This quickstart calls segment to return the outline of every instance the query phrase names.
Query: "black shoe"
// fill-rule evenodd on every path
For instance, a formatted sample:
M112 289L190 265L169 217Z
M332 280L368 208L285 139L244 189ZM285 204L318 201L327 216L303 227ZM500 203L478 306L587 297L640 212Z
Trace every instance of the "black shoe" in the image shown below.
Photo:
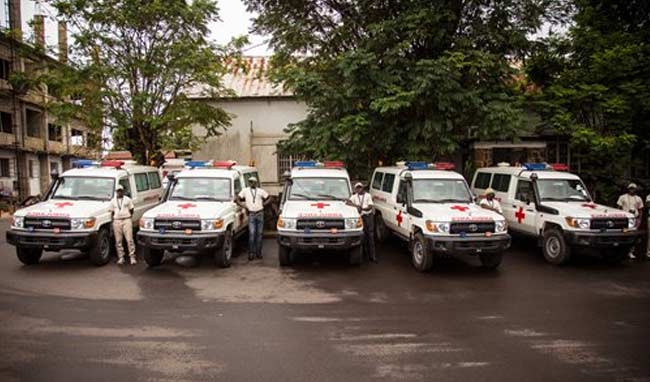
M248 261L252 261L254 260L254 256L251 254L249 254L248 259Z
M371 259L372 262L376 264L378 264L378 259L376 258L372 258L374 259Z

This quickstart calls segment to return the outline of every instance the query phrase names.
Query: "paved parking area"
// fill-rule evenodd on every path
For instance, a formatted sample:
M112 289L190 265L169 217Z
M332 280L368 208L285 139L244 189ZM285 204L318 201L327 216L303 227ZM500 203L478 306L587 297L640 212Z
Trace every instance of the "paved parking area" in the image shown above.
M292 269L278 268L275 241L265 240L265 260L249 263L240 255L230 269L218 269L205 257L196 268L184 268L170 261L152 271L143 264L120 268L113 264L96 269L83 259L61 259L60 254L48 254L40 265L24 268L4 240L7 221L0 221L0 344L0 380L5 381L256 381L507 381L650 381L650 261L609 266L596 259L583 258L564 268L549 266L529 242L519 242L509 251L501 268L492 273L453 259L441 262L432 273L420 274L412 268L404 247L395 240L380 247L380 264L350 268L342 258L307 257Z

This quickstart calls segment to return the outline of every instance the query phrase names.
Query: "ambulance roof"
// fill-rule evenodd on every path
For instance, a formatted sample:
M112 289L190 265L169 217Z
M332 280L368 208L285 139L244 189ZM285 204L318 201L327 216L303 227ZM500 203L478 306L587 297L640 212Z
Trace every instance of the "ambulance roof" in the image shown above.
M568 172L551 170L531 171L523 167L515 166L510 166L506 167L486 167L477 169L477 172L500 174L508 174L524 178L529 178L533 173L537 175L538 179L570 179L579 180L580 178L576 175Z
M148 166L132 165L126 165L119 169L112 167L91 167L72 169L66 171L60 176L76 176L99 177L113 178L119 176L127 175L129 173L158 172L157 168Z
M398 174L403 177L407 173L411 173L414 179L464 179L462 175L454 171L444 170L425 169L419 170L410 170L405 167L392 166L390 167L380 167L375 170L381 172Z
M345 178L349 179L348 171L344 168L315 168L311 167L307 168L295 167L291 171L291 177L294 178Z
M189 169L185 169L179 172L174 176L177 178L194 178L198 177L213 178L229 178L233 179L240 173L248 173L257 171L256 168L248 166L242 166L236 165L229 169L225 168L216 168L210 167Z

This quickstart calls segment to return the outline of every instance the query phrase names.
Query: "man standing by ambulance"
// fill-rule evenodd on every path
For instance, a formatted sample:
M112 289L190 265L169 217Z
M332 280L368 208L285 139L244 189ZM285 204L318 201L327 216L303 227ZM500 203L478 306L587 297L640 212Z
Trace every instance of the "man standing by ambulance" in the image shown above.
M244 188L239 194L236 203L243 208L247 210L248 214L248 220L249 250L248 260L251 261L255 258L262 259L262 244L264 224L264 208L270 201L269 194L264 190L257 187L258 180L255 176L248 179L249 187Z
M628 192L620 196L616 205L621 209L634 215L637 220L637 225L641 221L643 209L643 201L637 194L637 185L634 183L630 183L627 188ZM630 259L635 259L634 248L633 246L628 255Z
M110 208L113 224L113 229L118 257L118 265L125 265L125 255L123 245L123 239L126 239L129 253L130 264L134 266L137 262L136 257L136 250L133 238L132 218L134 207L132 199L124 195L124 189L122 185L117 185L116 196L111 202Z
M374 237L374 216L373 209L374 205L371 194L365 192L363 184L359 182L355 184L355 192L347 202L348 205L355 206L358 210L363 222L364 244L364 251L372 262L377 263L378 261L376 255Z

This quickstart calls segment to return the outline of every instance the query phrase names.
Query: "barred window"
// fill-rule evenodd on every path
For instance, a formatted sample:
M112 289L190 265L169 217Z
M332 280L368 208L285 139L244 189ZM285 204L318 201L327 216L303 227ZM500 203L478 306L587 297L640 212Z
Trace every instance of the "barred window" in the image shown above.
M278 179L281 180L284 173L290 171L295 161L304 160L306 156L302 155L291 155L282 153L279 148L277 151L277 159Z

